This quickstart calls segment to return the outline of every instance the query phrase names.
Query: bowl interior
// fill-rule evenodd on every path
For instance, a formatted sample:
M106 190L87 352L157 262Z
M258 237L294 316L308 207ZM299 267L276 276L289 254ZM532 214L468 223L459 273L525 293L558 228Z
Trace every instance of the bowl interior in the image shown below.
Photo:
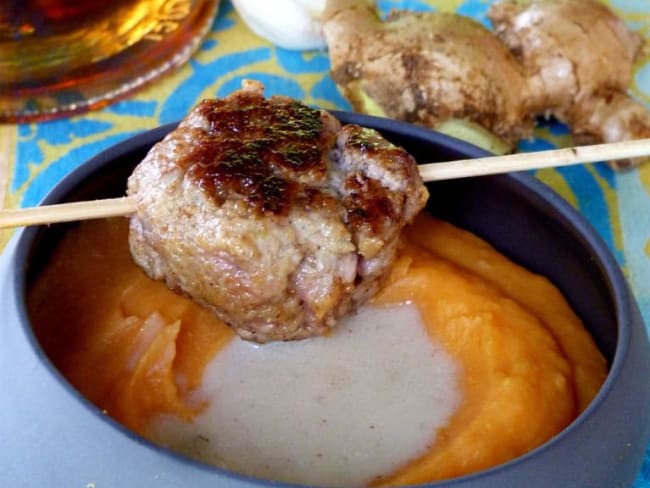
M561 291L591 333L610 365L619 360L629 325L625 319L628 305L622 302L626 287L613 257L591 226L559 196L528 174L513 174L428 183L430 195L427 212L468 230L488 241L498 250L517 263L550 279ZM174 128L174 123L144 133L98 155L67 176L44 200L44 204L123 196L127 178L152 145ZM389 140L407 149L421 163L486 156L484 151L466 143L408 124L356 114L333 112L342 121L376 128ZM63 379L49 361L30 326L26 306L27 290L47 262L56 243L74 223L27 228L18 243L15 260L16 301L21 322L33 347L58 379ZM503 486L509 476L530 476L521 459L538 458L535 450L523 457L496 468L450 482L453 486L457 483L492 487ZM558 446L572 429L567 429L544 447ZM575 445L583 445L586 434L582 434ZM565 459L567 455L557 450L559 459ZM192 461L182 458L184 464L192 467ZM567 449L573 453L576 447L572 444ZM632 464L631 472L639 468Z

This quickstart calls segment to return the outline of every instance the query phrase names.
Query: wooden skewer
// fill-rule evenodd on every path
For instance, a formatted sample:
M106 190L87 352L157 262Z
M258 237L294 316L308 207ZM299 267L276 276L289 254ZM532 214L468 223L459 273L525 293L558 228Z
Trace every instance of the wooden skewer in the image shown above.
M135 200L129 197L116 198L90 201L84 201L43 206L28 208L4 210L0 211L0 228L24 226L83 220L120 216L127 216L136 211Z
M502 156L496 156L420 165L420 173L424 181L436 181L521 171L604 161L610 161L650 156L650 138L627 141L574 147L526 153L519 153Z
M419 166L420 173L424 181L436 181L552 167L557 167L578 164L640 157L650 155L650 139L637 140L526 153L425 164ZM129 197L69 203L29 208L0 211L0 228L24 226L121 216L127 216L136 211L135 200Z

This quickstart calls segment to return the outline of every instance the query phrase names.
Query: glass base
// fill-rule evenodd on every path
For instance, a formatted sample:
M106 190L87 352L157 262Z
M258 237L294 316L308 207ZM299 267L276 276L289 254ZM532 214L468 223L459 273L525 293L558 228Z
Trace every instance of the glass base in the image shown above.
M218 0L112 0L96 2L80 2L76 0L2 0L0 7L0 122L23 122L44 120L76 114L103 107L118 100L187 61L197 49L210 28L218 7Z

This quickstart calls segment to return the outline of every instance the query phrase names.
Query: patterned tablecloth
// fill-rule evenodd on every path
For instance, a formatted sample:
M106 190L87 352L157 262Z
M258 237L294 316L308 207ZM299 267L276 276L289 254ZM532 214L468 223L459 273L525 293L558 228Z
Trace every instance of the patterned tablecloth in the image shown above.
M260 79L266 87L266 93L288 95L325 108L348 110L350 106L337 90L328 73L329 59L326 51L295 52L277 48L252 34L238 16L229 2L223 2L211 32L194 58L180 70L132 97L107 108L81 116L43 123L0 126L0 198L6 207L31 206L37 204L53 185L67 173L100 151L137 133L180 118L202 98L223 96L240 87L242 78ZM631 283L647 324L650 324L650 165L624 173L615 173L604 164L599 164L538 171L535 176L552 187L586 216L612 250ZM485 14L491 0L378 0L384 14L392 8L407 8L415 10L447 10L470 16L489 26ZM630 27L650 39L650 0L608 0L609 4L624 18ZM565 126L539 123L534 140L522 143L519 149L526 151L572 145ZM636 67L631 92L650 108L650 52ZM650 487L650 457L645 462L635 486ZM0 250L12 235L12 230L0 233ZM639 412L639 421L649 422L650 413Z

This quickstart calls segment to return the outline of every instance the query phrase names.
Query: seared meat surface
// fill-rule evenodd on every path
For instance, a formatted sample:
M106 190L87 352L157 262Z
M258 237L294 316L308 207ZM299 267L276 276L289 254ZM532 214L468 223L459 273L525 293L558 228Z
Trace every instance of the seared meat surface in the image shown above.
M329 114L284 97L264 98L262 84L246 81L242 90L224 99L202 101L166 138L155 146L129 177L128 194L136 198L137 210L131 219L129 240L133 258L153 279L164 280L171 289L184 293L215 312L243 338L259 342L299 339L324 333L341 317L374 294L393 260L401 229L421 210L428 196L412 157L371 130L352 125L343 126Z

